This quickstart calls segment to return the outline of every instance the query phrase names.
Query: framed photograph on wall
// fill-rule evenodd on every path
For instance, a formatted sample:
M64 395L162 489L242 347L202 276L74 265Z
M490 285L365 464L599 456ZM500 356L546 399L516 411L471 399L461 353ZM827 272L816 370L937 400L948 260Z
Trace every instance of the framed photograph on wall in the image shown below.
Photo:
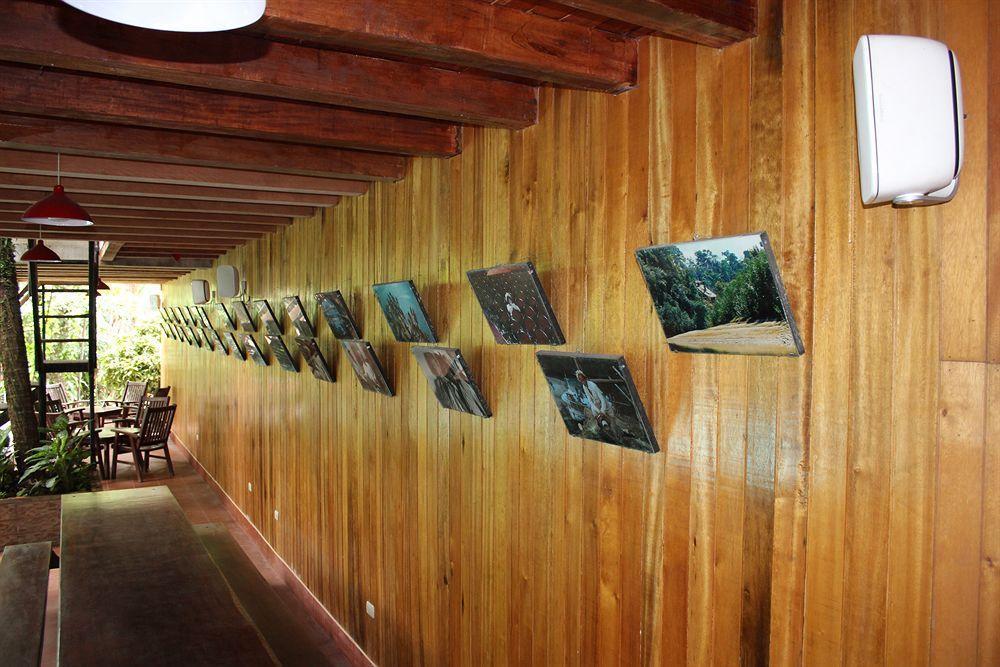
M246 356L256 364L262 366L268 366L268 361L252 334L241 334L241 338Z
M656 439L624 358L619 356L539 351L536 355L557 407L570 434L576 437L604 442L651 453L660 451Z
M490 418L492 414L460 351L454 348L416 346L412 351L421 369L430 383L435 395L443 407L485 418Z
M223 315L223 323L232 330L237 330L237 323L233 315L224 303L220 302L216 304L217 310Z
M309 367L314 377L321 381L330 382L334 382L334 375L321 351L315 338L300 336L295 339L301 355Z
M175 330L178 335L178 340L188 344L192 344L192 341L187 331L187 327L180 325L176 325Z
M188 318L188 322L190 326L200 326L199 319L195 311L195 306L185 306L183 311L186 311Z
M433 343L438 341L437 335L413 282L408 280L373 285L378 302L396 339L401 342Z
M254 318L248 306L247 302L243 301L233 301L231 304L232 311L236 318L242 331L248 333L256 332L257 329Z
M194 308L198 316L200 325L204 328L212 330L213 326L209 318L206 310L204 306L197 306Z
M165 323L159 323L159 325L164 335L168 338L173 338L172 334L168 328L167 324Z
M299 368L296 362L281 336L265 334L265 339L270 349L271 353L280 366L287 371L298 372Z
M565 343L565 339L533 265L529 262L496 266L491 268L468 271L467 276L497 343L502 344L524 344L561 345Z
M361 335L343 296L340 290L316 293L315 298L334 336L338 339L359 339Z
M341 344L363 389L390 396L394 395L383 366L370 343L364 340L342 340Z
M311 338L315 338L316 334L303 305L298 296L290 296L283 299L283 305L299 337Z
M179 316L179 322L189 327L191 323L189 319L187 310L181 306L176 307L176 311Z
M196 327L191 326L189 329L193 343L199 348L203 347L202 336L200 330Z
M225 356L229 353L223 339L218 331L214 329L209 329L205 332L207 336L211 336L212 341L215 351Z
M279 336L283 334L283 328L280 320L275 314L267 300L261 299L253 302L264 329L267 334L274 336Z
M767 234L759 233L640 248L635 253L670 349L676 352L781 356L798 356L804 353L804 347L798 332Z
M235 333L230 331L225 333L225 338L228 342L229 349L232 355L238 358L242 361L246 361L246 355L240 346Z

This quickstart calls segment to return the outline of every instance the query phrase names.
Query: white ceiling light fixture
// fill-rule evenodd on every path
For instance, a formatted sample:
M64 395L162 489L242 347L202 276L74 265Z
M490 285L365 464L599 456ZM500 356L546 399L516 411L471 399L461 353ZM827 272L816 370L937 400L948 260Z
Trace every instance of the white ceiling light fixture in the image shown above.
M132 26L164 31L185 32L212 32L236 29L255 23L263 14L266 6L266 0L63 0L66 4L92 15L108 20Z

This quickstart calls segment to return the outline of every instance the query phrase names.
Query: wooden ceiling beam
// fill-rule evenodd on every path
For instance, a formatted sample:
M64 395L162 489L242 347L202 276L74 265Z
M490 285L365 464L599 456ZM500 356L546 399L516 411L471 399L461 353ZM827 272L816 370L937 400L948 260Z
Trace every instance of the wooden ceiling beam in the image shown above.
M107 243L101 250L99 259L101 263L105 263L113 261L117 255L122 249L126 243L119 241Z
M557 0L562 4L592 13L647 28L666 35L699 44L715 47L723 47L754 37L757 32L757 0Z
M168 269L189 270L203 268L211 268L211 262L197 259L185 259L179 260L155 258L141 258L119 257L108 263L109 266L123 268L145 269L152 271L159 269Z
M143 82L0 63L0 110L16 113L186 131L411 155L449 157L460 153L461 135L459 126L443 122L326 106L309 103L202 90L165 84Z
M191 34L147 31L100 20L65 6L46 5L20 0L8 0L0 17L0 59L8 61L252 94L445 120L453 122L522 128L537 121L537 89L529 86L482 75L270 41L234 33Z
M423 0L339 0L328 2L309 0L269 0L263 19L243 31L264 35L272 39L414 58L473 68L531 80L604 91L619 92L636 86L638 54L636 41L584 26L559 21L505 6L474 0L451 0L441 10Z
M118 253L124 253L134 244L151 244L165 249L204 248L208 247L227 250L247 242L252 239L222 237L208 238L188 237L178 240L176 236L161 234L146 234L112 230L87 232L75 231L42 232L42 238L51 241L124 241L128 245ZM0 223L0 236L22 239L38 238L37 225L33 231L26 231L17 227Z
M204 213L225 213L278 218L279 222L292 217L300 217L312 215L315 211L315 207L303 206L286 206L267 204L255 204L198 200L191 200L150 197L138 197L81 193L74 191L71 197L84 208L101 207L105 209L130 209L156 212L160 211ZM13 203L22 204L24 208L45 196L49 188L20 190L14 189L0 189L0 206Z
M239 215L215 213L205 213L193 211L152 211L140 209L111 208L96 206L92 206L87 209L96 222L119 220L155 220L161 223L176 221L196 223L206 223L223 222L243 224L255 224L273 226L286 226L291 224L293 219L289 218L267 217L255 217L247 215ZM0 203L0 215L13 214L19 215L24 212L24 208L17 204L7 203Z
M234 137L227 137L172 130L155 129L61 118L57 119L0 112L0 147L16 148L101 157L120 158L212 167L244 169L337 178L396 181L405 175L407 158L395 155Z
M102 240L111 240L110 235L120 238L144 236L155 236L159 238L178 238L182 242L187 239L223 239L236 241L260 238L269 233L273 233L274 228L249 228L230 224L228 228L220 229L217 224L183 223L148 221L122 221L117 223L100 222L90 227L82 228L65 228L43 227L41 233L43 237L67 233L83 233L94 236ZM0 214L0 229L10 232L16 232L22 237L36 237L39 233L39 226L25 223L7 214Z
M211 201L225 203L243 203L254 205L260 203L285 206L307 206L321 208L335 205L339 200L339 196L259 190L163 183L135 182L126 180L104 180L69 177L63 175L62 182L67 191L77 196L85 194L108 195L127 197L158 197L188 201ZM54 182L50 176L18 173L0 173L0 191L16 189L30 189L43 193L51 192Z
M368 188L368 182L286 174L276 174L246 170L226 169L69 155L61 157L61 172L64 184L70 179L79 178L137 183L152 183L246 190L265 190L331 196L350 196L363 194ZM0 173L46 176L54 180L57 175L57 156L50 153L7 149L0 149ZM10 180L0 176L0 181Z

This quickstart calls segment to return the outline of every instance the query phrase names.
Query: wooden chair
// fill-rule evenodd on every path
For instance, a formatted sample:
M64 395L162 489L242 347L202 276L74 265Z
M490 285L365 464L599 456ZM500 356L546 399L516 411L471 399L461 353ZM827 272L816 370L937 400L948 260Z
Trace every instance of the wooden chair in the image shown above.
M161 387L155 390L152 395L154 397L169 397L171 386Z
M139 429L113 429L116 433L128 439L128 449L132 454L133 463L137 470L140 482L144 481L144 474L150 457L165 459L170 476L175 476L169 452L168 441L177 405L168 406L148 407L144 412ZM120 439L115 439L111 478L116 478L119 453L125 453ZM151 453L160 450L164 451L162 456L157 456Z
M100 402L104 406L118 406L121 410L121 417L137 417L140 404L142 399L146 394L147 386L147 382L130 382L126 383L122 399L120 400L105 400Z
M114 446L126 448L121 452L132 451L119 439L138 435L145 412L151 407L166 407L169 403L169 399L165 397L142 397L136 417L122 417L114 420L114 427L103 429L99 434L99 440L105 447L105 459L108 463L109 472L113 478L114 474L111 470L111 448ZM148 469L148 456L145 461Z
M84 410L88 402L80 400L73 401L69 400L67 392L63 383L57 383L50 385L46 385L46 394L49 401L58 400L62 406L62 410L69 414L74 414L73 420L81 422L84 418Z
M102 477L106 477L106 456L102 460L100 438L97 443L91 442L89 435L89 421L83 417L82 409L66 410L59 399L48 399L46 403L46 426L50 428L61 418L66 418L70 435L75 436L82 433L86 436L80 445L90 447L90 459L92 463L97 465Z

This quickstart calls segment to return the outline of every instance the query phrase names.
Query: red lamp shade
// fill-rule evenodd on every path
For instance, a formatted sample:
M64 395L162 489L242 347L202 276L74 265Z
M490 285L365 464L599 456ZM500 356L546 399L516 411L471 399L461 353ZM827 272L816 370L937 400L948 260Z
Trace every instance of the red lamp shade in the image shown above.
M96 287L96 289L98 292L106 290L110 290L110 288L103 280L99 278Z
M23 215L21 220L28 223L44 225L71 227L77 227L94 225L90 215L80 206L65 194L63 186L56 184L52 194L31 206Z
M60 258L56 253L46 246L42 240L38 240L36 244L20 256L20 261L26 262L47 263L60 262Z

